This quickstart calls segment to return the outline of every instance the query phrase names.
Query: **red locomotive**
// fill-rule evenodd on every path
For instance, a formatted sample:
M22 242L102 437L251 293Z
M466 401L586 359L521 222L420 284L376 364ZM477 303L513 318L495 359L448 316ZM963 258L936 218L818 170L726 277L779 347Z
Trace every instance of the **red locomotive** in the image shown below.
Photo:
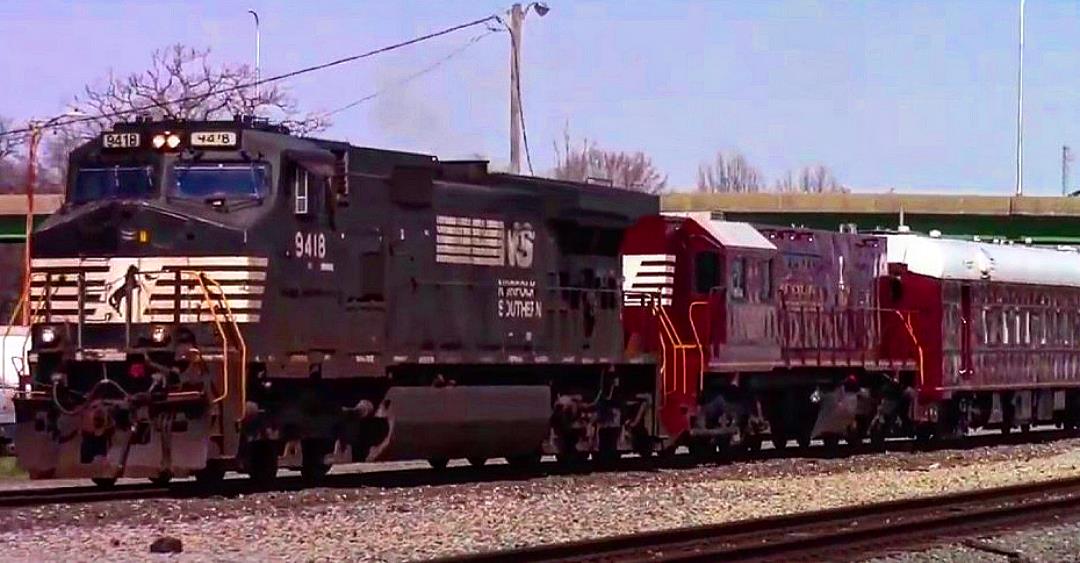
M977 427L1026 428L1033 423L1075 424L1080 376L1079 353L1070 348L1080 327L1075 311L1080 283L1080 255L1049 249L949 240L906 233L885 235L820 231L719 221L700 213L642 218L624 237L624 321L628 351L658 357L658 415L663 436L705 453L735 442L753 450L767 437L779 448L794 438L801 446L818 437L826 442L876 440L898 435L949 436Z

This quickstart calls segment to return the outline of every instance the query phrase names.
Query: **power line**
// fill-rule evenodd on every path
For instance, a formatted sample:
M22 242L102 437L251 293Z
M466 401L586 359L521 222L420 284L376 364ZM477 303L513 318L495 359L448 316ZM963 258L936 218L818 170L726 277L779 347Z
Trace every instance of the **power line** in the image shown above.
M489 29L488 32L475 36L445 56L426 67L403 78L386 87L375 91L363 97L337 108L323 113L322 117L329 117L338 114L375 98L394 88L402 86L416 79L437 69L462 53L483 39L499 31Z
M183 97L163 102L166 103L178 103L197 100L213 95L247 89L251 87L287 79L392 51L419 43L471 27L498 20L496 14L457 25L411 39L343 58L254 81L216 90L211 90L203 94ZM54 128L63 126L132 114L160 107L160 103L141 106L90 116L58 121L48 128ZM0 137L8 136L30 132L32 128L27 127L0 132Z
M515 85L518 101L519 111L518 109L520 123L522 132L522 138L525 150L527 163L529 168L530 175L535 175L531 161L531 156L525 123L525 116L523 99L521 93L521 76L519 64L519 51L515 35L512 31L510 34L512 44L514 72L519 77Z

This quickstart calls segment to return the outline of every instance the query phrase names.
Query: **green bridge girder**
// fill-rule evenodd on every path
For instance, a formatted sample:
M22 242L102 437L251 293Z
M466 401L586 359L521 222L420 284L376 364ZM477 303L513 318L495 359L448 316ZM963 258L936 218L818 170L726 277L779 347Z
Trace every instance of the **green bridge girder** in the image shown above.
M1029 237L1035 242L1045 244L1080 244L1080 198L1030 196L1012 197L997 196L897 194L792 194L759 193L745 194L712 194L677 192L663 196L662 206L665 211L708 211L730 220L785 225L793 224L816 228L835 230L842 224L855 223L861 231L879 228L895 229L899 224L902 211L904 223L916 231L925 232L936 229L948 236L979 236L985 239L1000 238L1019 240ZM26 199L23 194L0 194L0 242L20 243L24 240ZM35 198L35 221L39 223L62 204L62 196L44 193Z
M782 225L797 225L836 231L841 224L854 223L860 230L897 229L901 220L914 231L926 233L934 229L949 237L980 237L984 240L1003 239L1022 241L1028 239L1037 244L1080 244L1080 199L1060 197L1031 197L870 194L722 194L676 193L664 196L662 207L667 212L710 212L727 220Z

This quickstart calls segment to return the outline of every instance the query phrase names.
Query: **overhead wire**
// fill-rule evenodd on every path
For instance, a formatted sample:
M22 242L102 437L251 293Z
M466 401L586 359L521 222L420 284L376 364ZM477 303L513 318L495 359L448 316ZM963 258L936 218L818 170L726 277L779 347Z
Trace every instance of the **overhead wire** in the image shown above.
M431 64L391 84L342 106L322 113L322 117L329 117L341 113L384 94L388 91L406 84L437 69L487 37L499 31L494 29L490 29L485 33L476 35L460 46Z
M180 103L202 99L208 96L242 90L269 83L275 82L367 58L426 41L464 29L499 20L497 14L484 17L410 39L368 51L266 78L209 91L201 94L186 96L166 101L165 103ZM160 107L160 103L156 103L103 113L91 116L82 116L58 121L41 129L54 128L137 113ZM32 126L0 132L0 138L31 132Z

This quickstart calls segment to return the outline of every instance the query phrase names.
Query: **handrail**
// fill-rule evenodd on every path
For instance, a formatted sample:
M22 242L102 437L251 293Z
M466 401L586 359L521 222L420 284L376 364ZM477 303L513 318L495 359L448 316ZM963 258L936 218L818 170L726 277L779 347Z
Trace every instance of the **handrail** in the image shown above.
M224 297L224 290L220 283L211 277L204 274L205 280L211 283L218 291L218 295L222 297L221 301L225 308L228 319L231 324L239 342L241 358L241 367L240 365L241 377L240 393L242 409L246 402L247 374L247 353L246 342L231 309L228 299Z
M676 373L673 379L673 383L678 383L681 378L682 384L682 391L686 393L685 356L685 346L667 312L662 305L654 305L655 309L659 312L661 323L672 342L673 350L681 353L683 361L680 367L676 361ZM677 355L674 359L678 360Z
M207 281L218 290L218 294L226 309L227 319L231 324L240 342L241 356L241 396L246 405L246 345L227 301L224 297L223 289L217 281L209 277L205 272L188 270L180 270L181 274L195 278L203 292L204 300L213 318L214 323L223 340L222 354L223 358L223 391L221 395L211 400L211 404L218 404L227 398L230 392L229 375L229 339L220 320L217 307L211 298L211 294L207 285Z
M910 314L906 316L896 309L885 309L885 311L891 311L897 315L902 321L918 353L918 373L919 389L922 389L924 382L924 354L923 349L913 328L910 321Z
M695 344L698 350L700 358L699 365L699 391L704 389L704 374L705 356L698 330L693 315L695 306L707 306L709 301L696 301L691 303L688 309L688 316L690 325L694 336Z

